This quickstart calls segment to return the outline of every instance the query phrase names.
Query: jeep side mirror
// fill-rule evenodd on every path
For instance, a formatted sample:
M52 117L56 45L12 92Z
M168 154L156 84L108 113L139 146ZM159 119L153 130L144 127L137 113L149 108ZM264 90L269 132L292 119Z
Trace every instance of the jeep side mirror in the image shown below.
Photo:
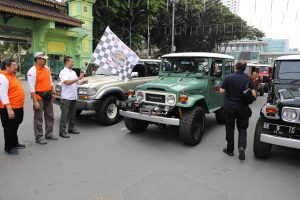
M138 76L138 72L132 72L131 74L131 78L139 77Z

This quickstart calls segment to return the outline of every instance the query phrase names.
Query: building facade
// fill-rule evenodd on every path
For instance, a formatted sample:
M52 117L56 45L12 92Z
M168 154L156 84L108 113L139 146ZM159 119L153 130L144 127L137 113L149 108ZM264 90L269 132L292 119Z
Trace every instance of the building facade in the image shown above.
M29 67L33 65L33 56L35 52L42 51L49 56L48 65L54 72L58 73L63 66L63 56L68 55L72 56L76 67L81 67L85 61L89 61L92 51L92 36L93 22L92 7L96 0L69 0L65 3L61 3L54 0L0 0L0 40L5 41L18 43L24 43L29 45L29 49L27 53L24 68L28 69Z
M265 46L263 50L265 52L288 52L289 50L289 40L287 39L277 39L267 38L262 39L265 40L268 44L268 46Z

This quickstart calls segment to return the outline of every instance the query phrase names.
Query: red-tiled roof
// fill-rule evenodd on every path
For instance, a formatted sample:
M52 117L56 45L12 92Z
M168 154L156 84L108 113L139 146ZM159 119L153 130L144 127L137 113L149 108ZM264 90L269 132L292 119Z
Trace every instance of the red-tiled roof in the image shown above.
M66 14L60 9L53 7L47 7L47 6L31 2L22 0L1 0L0 3L0 14L3 13L8 13L20 16L32 17L32 18L49 20L50 21L58 22L62 24L78 27L80 27L83 23L83 22ZM41 0L31 0L34 1L43 1ZM42 0L45 1L52 1L50 0Z
M65 7L66 5L64 1L60 1L62 2L55 0L26 0L24 1L29 1L40 4L48 6L53 7L56 5L60 6Z

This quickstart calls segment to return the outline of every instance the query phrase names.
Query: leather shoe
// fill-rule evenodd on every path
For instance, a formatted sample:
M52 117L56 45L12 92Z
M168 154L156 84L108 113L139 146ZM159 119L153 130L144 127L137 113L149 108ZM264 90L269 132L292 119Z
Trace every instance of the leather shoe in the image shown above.
M71 129L73 130L69 129L68 132L68 133L75 134L79 134L81 132L76 129Z
M37 140L36 139L36 143L43 145L47 144L47 141L42 138L41 138Z
M48 134L50 135L46 135L46 139L51 140L57 140L58 138L52 134Z
M244 159L245 161L245 151L243 147L240 147L239 150L239 160L243 161Z
M16 149L12 148L13 149L5 150L7 154L12 155L18 155L19 153L20 152Z
M18 144L14 147L12 148L17 149L22 149L26 148L26 145L22 144Z
M60 133L59 136L65 138L70 138L70 135L69 134L65 132L66 133Z
M225 148L224 147L223 152L229 156L234 156L233 152L227 150L227 148Z

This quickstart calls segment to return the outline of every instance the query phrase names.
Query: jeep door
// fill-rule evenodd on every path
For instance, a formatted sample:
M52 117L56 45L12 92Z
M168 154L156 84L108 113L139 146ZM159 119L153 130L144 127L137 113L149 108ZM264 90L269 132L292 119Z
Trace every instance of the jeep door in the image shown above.
M214 109L220 107L222 107L224 103L224 95L219 93L214 90L215 85L216 86L220 87L224 79L225 73L225 64L224 59L212 59L209 75L208 86L208 98L209 98L207 102L209 110Z

